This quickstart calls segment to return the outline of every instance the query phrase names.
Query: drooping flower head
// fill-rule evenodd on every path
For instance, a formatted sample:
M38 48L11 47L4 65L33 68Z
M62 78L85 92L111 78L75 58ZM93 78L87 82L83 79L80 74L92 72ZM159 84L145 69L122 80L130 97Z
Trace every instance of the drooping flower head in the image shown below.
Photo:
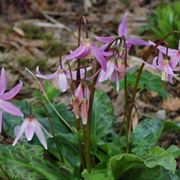
M100 71L98 81L101 82L102 82L109 79L110 80L114 81L116 84L116 89L118 92L119 88L119 81L123 79L124 78L126 73L126 69L124 64L122 62L118 61L115 64L114 59L113 61L112 59L107 62L107 71L103 71L103 70Z
M22 88L23 83L21 82L18 84L13 88L9 91L8 92L4 92L6 91L7 82L6 77L6 73L4 68L1 69L0 80L0 134L2 130L2 116L3 112L5 112L15 116L23 116L23 114L20 109L8 101L10 100L16 96Z
M59 88L62 92L66 92L69 87L68 80L76 80L77 76L77 71L73 71L71 72L64 67L66 66L63 66L63 68L59 66L57 70L57 71L52 74L46 75L42 75L39 70L39 67L36 68L36 76L43 79L48 80L53 79L57 79L58 81ZM80 74L83 79L85 72L85 69L81 69L80 70ZM89 67L87 69L86 67L86 71L88 71L92 68ZM72 78L71 76L72 74Z
M85 58L89 57L92 58L90 57L96 58L96 59L100 64L102 68L102 69L106 70L107 69L106 64L106 57L108 57L112 55L111 53L107 52L104 51L104 48L97 47L95 44L96 43L91 43L89 39L85 39L83 43L75 50L70 53L69 55L65 56L65 60L69 60Z
M76 117L76 118L80 118L81 117L83 125L86 125L87 124L87 120L89 107L89 103L90 91L88 87L88 86L83 83L80 83L77 89L76 89L74 97L72 99L72 105L73 111Z
M16 135L16 137L13 143L13 146L15 146L20 138L21 138L22 135L25 134L25 136L27 140L27 141L31 141L35 133L40 142L44 147L46 149L47 149L47 145L45 137L43 131L47 133L50 137L52 137L46 130L38 121L36 118L31 115L30 115L24 119L24 121L20 127Z
M173 77L174 77L177 75L173 72L177 70L176 69L177 63L176 62L174 63L173 59L168 59L163 57L163 53L159 52L158 56L156 56L153 60L152 64L146 63L145 61L145 64L154 69L156 69L160 71L161 73L161 80L171 82L169 83L173 83Z
M126 38L126 42L128 49L130 49L132 45L136 45L149 46L149 43L143 40L138 38L130 37L128 35L127 21L127 17L128 13L125 13L122 18L121 23L119 25L118 29L118 33L117 33L119 37L123 37ZM96 36L96 39L99 41L107 44L111 42L115 37L107 36Z

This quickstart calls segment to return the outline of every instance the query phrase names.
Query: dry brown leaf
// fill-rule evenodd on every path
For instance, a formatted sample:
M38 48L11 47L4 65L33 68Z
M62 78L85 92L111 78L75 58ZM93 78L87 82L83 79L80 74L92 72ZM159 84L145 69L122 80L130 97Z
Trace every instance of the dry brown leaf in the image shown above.
M167 100L162 103L162 107L167 110L174 111L178 111L176 110L180 109L180 98L176 97L175 98L171 97L173 98L168 98Z
M23 30L18 27L15 27L14 25L13 30L13 31L17 33L19 35L23 37L25 36L25 34Z

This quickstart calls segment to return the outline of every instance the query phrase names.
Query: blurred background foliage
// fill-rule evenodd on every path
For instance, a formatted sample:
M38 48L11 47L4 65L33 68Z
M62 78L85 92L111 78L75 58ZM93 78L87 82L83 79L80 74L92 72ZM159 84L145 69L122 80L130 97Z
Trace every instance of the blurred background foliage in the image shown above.
M173 1L175 2L165 4L163 3L157 7L150 17L149 15L149 20L148 24L142 27L141 32L143 32L151 34L151 32L154 37L156 39L154 40L163 38L164 36L170 32L175 31L180 31L180 21L179 23L180 17L180 1ZM178 35L173 35L167 38L167 42L169 47L177 48L179 37L178 39Z

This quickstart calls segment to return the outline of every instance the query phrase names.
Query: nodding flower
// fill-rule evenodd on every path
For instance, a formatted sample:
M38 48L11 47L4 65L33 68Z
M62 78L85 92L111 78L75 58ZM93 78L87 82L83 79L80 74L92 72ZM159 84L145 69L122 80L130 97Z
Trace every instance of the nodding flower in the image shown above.
M174 77L177 75L173 72L177 70L176 68L177 64L177 62L174 62L173 59L167 60L169 59L164 59L163 55L160 51L158 55L159 56L156 56L153 60L152 64L151 64L144 62L145 64L154 69L156 69L160 71L161 71L161 80L171 82L169 83L173 83L173 77Z
M31 141L34 135L35 133L40 142L44 147L46 149L47 149L47 145L45 137L43 131L43 129L45 133L51 137L52 137L46 130L38 121L36 118L31 115L29 115L29 116L25 118L22 124L17 132L16 137L13 143L13 147L14 146L16 145L18 141L25 132L25 136L27 140L27 141Z
M57 79L58 81L59 88L62 92L66 92L68 89L69 88L68 79L71 80L76 80L77 76L77 71L73 71L71 72L64 67L63 68L59 66L57 70L52 74L46 75L42 75L39 70L39 67L36 68L36 76L40 78L48 80L53 79ZM82 78L83 78L85 74L85 69L82 68L81 70L80 68L80 74ZM87 69L86 67L86 71L88 71L92 68L89 67ZM71 76L72 74L72 78Z
M127 20L127 17L128 13L125 13L122 18L120 25L119 23L118 31L117 33L119 37L123 37L126 38L126 44L128 48L129 49L130 49L132 45L137 45L148 46L150 45L149 42L147 42L139 38L129 37L128 36ZM111 36L96 36L96 39L101 42L107 44L111 42L115 37Z
M107 71L105 71L101 70L99 74L98 81L101 82L102 82L109 79L115 82L116 84L116 89L118 92L119 88L119 81L125 77L126 71L125 65L121 62L119 60L116 64L113 60L109 60L107 63Z
M76 49L69 54L70 55L65 56L64 60L68 60L79 59L87 57L87 58L90 57L90 58L92 57L96 58L96 59L104 70L106 70L107 69L106 64L106 57L108 57L112 55L111 53L107 53L104 49L105 48L98 47L93 43L91 43L89 39L85 39L83 43Z
M82 122L84 126L87 122L88 113L89 105L90 90L89 90L88 86L82 83L80 83L77 89L76 89L74 97L72 99L72 105L73 111L77 119L82 118Z
M180 64L180 41L179 39L178 50L177 49L173 49L165 47L161 45L158 45L158 46L157 45L157 44L151 41L149 41L150 45L151 45L153 46L157 46L157 47L157 48L161 53L165 54L170 57L171 61L170 62L172 67L175 68L179 65L177 64Z
M10 100L16 96L22 88L23 83L21 82L18 84L13 88L9 91L8 92L4 92L6 91L7 82L6 77L6 73L4 68L1 69L0 80L0 134L2 130L2 116L3 112L5 112L15 116L23 116L23 114L20 109L8 101Z

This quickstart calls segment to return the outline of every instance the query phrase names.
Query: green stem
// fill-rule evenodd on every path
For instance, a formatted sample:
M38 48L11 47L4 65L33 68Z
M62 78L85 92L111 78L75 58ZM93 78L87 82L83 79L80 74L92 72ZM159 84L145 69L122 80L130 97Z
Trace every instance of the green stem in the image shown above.
M40 102L36 101L38 102L33 103L33 105L38 104L43 106L46 112L48 119L48 120L50 127L53 138L54 143L56 146L57 151L59 155L60 160L63 162L64 162L64 159L62 154L58 146L58 144L55 138L55 132L54 131L52 122L50 118L50 115L49 115L47 107L43 104L45 103Z
M47 101L58 116L62 122L70 131L74 132L74 130L72 128L60 114L55 107L51 102L48 97L41 83L38 79L29 69L25 68L26 71L31 75L32 75L39 85L40 89L41 89Z
M127 143L126 152L129 152L130 139L131 133L132 121L131 116L135 100L136 94L137 94L138 86L142 72L145 64L143 63L142 63L138 72L135 84L133 89L133 93L131 101L129 105L128 112L127 110L126 116L126 120L128 124L127 139Z

